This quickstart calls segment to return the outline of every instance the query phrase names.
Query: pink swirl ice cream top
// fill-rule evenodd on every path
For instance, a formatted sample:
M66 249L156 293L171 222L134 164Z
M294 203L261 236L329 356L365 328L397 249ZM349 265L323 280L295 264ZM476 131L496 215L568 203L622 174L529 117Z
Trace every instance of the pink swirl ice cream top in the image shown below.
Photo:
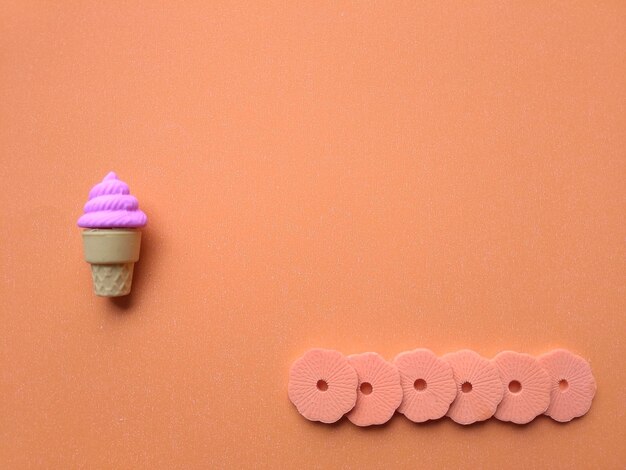
M109 172L102 181L91 189L88 202L84 206L84 214L78 219L78 226L85 228L134 228L143 227L147 222L147 215L139 209L137 199L131 195L128 185L119 179L114 172Z

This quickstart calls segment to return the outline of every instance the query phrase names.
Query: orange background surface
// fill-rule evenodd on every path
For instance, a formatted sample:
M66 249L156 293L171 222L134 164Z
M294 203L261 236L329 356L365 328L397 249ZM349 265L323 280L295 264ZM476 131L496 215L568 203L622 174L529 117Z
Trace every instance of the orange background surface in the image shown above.
M623 468L626 458L625 293L626 4L622 2L185 2L183 6L157 2L27 2L19 0L0 6L0 299L0 463L2 468L414 468ZM373 350L388 358L414 347L428 347L441 354L467 346L489 358L505 348L537 354L562 346L590 359L599 389L589 415L564 426L542 417L526 427L491 421L465 428L447 419L419 426L398 415L382 428L360 429L344 420L332 427L304 421L287 398L287 373L291 362L310 347L330 347L348 354ZM111 169L127 181L149 218L131 297L112 301L94 296L76 222L90 189Z

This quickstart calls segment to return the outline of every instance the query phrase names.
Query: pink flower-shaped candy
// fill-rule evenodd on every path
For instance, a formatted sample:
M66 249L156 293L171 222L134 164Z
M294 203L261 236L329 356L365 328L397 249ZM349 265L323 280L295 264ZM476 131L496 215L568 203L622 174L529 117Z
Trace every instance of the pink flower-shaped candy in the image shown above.
M356 371L348 362L345 356L338 351L321 349L311 349L293 363L290 371L288 389L289 398L303 416L312 421L320 421L326 423L334 423L354 407L356 401L358 380Z
M550 402L550 381L547 373L535 358L527 354L510 351L502 351L493 360L497 367L501 377L504 393L503 398L496 411L495 417L502 421L509 421L519 424L525 424L531 421L537 416L545 412Z
M397 368L376 353L369 352L348 357L348 361L357 372L358 380L357 401L353 409L347 414L347 418L354 424L361 426L379 425L388 421L400 404L402 399L402 389L400 383L400 378Z
M441 358L451 364L457 388L457 394L446 415L458 423L465 425L490 418L495 412L503 396L503 388L497 368L491 361L470 350L463 350L447 354Z
M589 363L583 358L563 349L558 349L542 355L538 359L539 363L544 367L550 378L550 403L545 414L560 422L567 422L588 412L596 391L596 384Z
M417 423L440 418L445 415L456 396L456 387L451 366L446 362L439 358L431 351L427 349L418 349L399 354L393 361L400 373L403 392L403 400L397 411L403 414L410 420Z

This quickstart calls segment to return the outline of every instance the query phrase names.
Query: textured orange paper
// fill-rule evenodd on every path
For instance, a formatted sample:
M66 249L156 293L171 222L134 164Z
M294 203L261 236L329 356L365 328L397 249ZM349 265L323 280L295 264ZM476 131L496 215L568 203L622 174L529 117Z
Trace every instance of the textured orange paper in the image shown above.
M625 240L626 162L626 3L618 1L506 2L228 2L206 1L174 2L39 2L8 0L0 5L0 468L241 468L622 468L626 458L626 410L624 406L626 341ZM488 359L504 349L537 355L562 346L588 359L599 387L589 414L564 426L542 415L525 427L492 420L466 428L445 419L420 426L398 415L381 427L362 429L344 419L329 427L300 417L286 395L291 363L311 347L337 349L347 355L374 350L389 360L404 351L426 346L439 355L469 347ZM149 218L130 298L112 301L94 296L76 222L91 186L112 169L127 181Z

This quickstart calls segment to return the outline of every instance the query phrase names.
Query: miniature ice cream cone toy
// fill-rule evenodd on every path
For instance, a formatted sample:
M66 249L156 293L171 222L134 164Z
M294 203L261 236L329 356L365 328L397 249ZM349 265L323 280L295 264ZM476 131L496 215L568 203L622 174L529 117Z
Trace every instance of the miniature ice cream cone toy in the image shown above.
M147 216L138 208L138 200L130 194L129 186L117 178L115 172L110 172L103 180L92 188L89 194L89 199L84 208L84 214L78 219L78 226L85 229L82 233L84 248L85 260L91 264L94 291L97 296L113 297L130 294L135 263L139 259L141 240L141 228L147 224Z

